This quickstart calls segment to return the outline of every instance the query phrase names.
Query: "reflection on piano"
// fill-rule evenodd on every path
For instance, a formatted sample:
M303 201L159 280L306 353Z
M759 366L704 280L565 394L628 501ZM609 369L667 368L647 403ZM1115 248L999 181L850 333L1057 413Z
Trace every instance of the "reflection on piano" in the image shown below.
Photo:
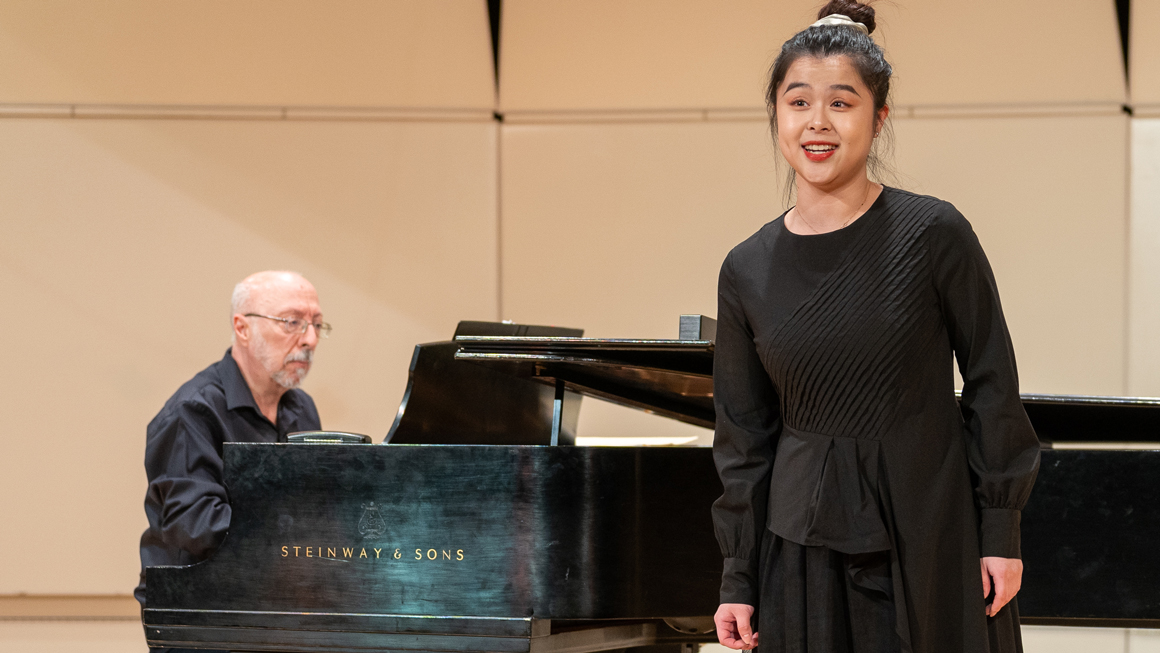
M573 443L580 398L599 398L710 428L713 423L712 386L713 320L683 315L679 340L591 339L576 330L464 321L452 341L416 346L404 399L384 445L341 444L312 433L303 444L226 444L224 472L233 510L230 533L211 559L190 567L149 567L144 622L149 645L253 651L480 651L581 653L600 650L689 651L710 640L722 561L712 533L710 506L721 491L708 447L551 447ZM1028 412L1045 444L1041 473L1023 519L1025 578L1019 601L1025 624L1160 627L1160 564L1154 551L1160 528L1160 450L1064 449L1071 442L1160 442L1160 401L1085 397L1025 396Z

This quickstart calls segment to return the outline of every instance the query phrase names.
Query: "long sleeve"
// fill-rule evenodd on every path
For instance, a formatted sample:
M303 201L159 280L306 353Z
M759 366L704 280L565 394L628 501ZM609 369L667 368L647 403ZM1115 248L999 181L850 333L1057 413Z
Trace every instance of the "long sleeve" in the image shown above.
M929 234L934 277L943 315L964 384L962 392L962 411L969 443L968 458L976 480L975 493L981 516L980 533L981 556L1020 558L1020 516L1034 483L1039 463L1039 442L1020 400L1015 357L991 268L969 222L949 206L931 225Z
M717 538L725 559L720 597L722 603L741 603L757 605L759 548L765 526L774 444L781 427L778 399L772 383L757 354L752 330L740 302L734 281L730 255L723 265L719 279L718 322L714 358L714 396L716 415L714 458L725 492L713 505L713 519Z
M173 417L162 424L152 425L146 448L146 468L149 478L149 494L153 504L159 507L158 523L161 538L165 545L188 552L197 560L201 560L219 546L229 527L231 513L226 490L222 483L223 462L219 454L222 426L206 405L190 402L180 406Z

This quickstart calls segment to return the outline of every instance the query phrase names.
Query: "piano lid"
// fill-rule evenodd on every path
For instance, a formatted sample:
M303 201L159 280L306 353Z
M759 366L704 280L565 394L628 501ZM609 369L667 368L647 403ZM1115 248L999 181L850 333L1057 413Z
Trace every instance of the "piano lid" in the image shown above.
M1147 443L1160 442L1160 399L1148 398L1066 395L1022 394L1021 399L1039 438L1046 442L1124 442Z
M395 420L383 443L409 444L574 444L581 397L586 395L706 427L713 427L712 366L716 321L700 315L681 315L678 340L612 339L584 338L582 330L506 323L461 322L453 340L416 346L410 369L407 389Z
M715 321L702 316L682 316L681 334L688 339L614 339L571 337L544 337L456 336L454 343L459 346L455 360L472 362L521 378L528 379L584 395L643 410L711 429L715 420L712 379Z
M454 340L416 345L409 370L407 387L395 419L383 444L501 444L520 445L574 443L580 396L570 392L556 393L554 388L483 366L455 359L459 346ZM580 337L583 330L558 327L463 321L458 326L454 337L468 335L494 337Z

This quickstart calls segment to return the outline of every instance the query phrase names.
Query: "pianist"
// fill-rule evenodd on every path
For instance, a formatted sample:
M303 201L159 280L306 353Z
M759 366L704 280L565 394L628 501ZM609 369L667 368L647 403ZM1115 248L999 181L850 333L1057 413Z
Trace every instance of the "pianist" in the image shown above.
M321 337L326 337L331 327L323 321L315 288L297 273L268 271L250 275L235 287L232 298L232 345L221 359L181 386L147 427L145 463L149 483L144 507L150 524L139 542L142 566L141 581L134 594L141 603L145 603L145 566L191 564L207 558L220 544L230 524L231 511L222 481L222 451L224 442L284 442L289 432L320 429L320 420L312 398L298 387L311 367L314 351Z

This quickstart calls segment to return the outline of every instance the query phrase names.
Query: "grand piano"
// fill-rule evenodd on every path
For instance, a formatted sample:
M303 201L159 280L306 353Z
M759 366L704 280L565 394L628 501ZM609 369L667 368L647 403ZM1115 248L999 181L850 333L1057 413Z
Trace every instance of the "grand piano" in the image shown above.
M630 649L640 653L689 653L710 640L722 562L712 531L709 508L721 491L708 447L575 447L578 410L583 397L610 401L704 427L713 427L712 363L715 322L700 316L682 316L677 340L586 339L578 329L463 321L452 340L416 346L403 402L383 445L371 445L367 437L340 433L300 433L287 444L226 444L224 476L233 509L230 532L212 558L189 567L149 567L143 621L149 646L260 651L428 651L564 653ZM1025 395L1025 405L1044 446L1041 472L1023 520L1024 584L1019 600L1024 624L1160 627L1160 451L1143 443L1160 441L1160 400Z

